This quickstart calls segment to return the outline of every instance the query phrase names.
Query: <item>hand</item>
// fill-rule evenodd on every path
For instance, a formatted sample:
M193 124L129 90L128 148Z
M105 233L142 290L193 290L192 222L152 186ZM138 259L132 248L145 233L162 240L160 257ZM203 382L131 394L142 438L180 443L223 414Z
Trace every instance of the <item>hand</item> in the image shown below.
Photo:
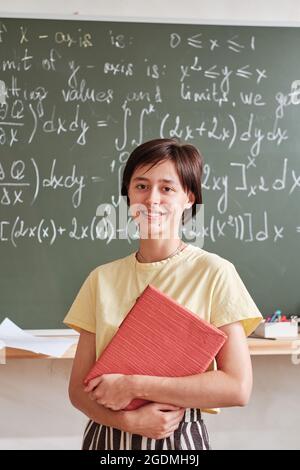
M89 394L90 399L107 408L116 411L124 409L135 397L133 393L133 376L118 374L104 374L101 376L97 377L89 382L90 383L83 390Z
M168 404L151 403L148 405L143 406L136 410L126 412L129 425L129 432L153 439L163 439L171 436L179 426L180 423L184 417L185 409L180 407Z
M133 434L137 434L152 439L163 439L171 436L178 427L184 416L185 408L181 408L173 405L156 403L151 403L133 411L125 411L127 423L127 431Z

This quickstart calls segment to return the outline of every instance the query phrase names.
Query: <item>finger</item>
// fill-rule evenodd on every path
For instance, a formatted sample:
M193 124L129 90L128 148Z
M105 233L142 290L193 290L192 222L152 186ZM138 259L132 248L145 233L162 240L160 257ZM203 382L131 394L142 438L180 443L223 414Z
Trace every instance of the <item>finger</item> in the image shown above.
M177 413L179 418L180 416L182 418L184 415L185 417L185 410L179 410Z
M178 419L182 419L185 414L185 412L180 410L160 410L163 414L167 415L167 417L171 420Z
M170 426L168 433L169 431L169 434L175 433L174 432L178 429L179 425L177 424Z
M166 433L159 438L161 439L165 439L169 437L174 434L174 433L178 427L177 427L173 426L175 427L170 428L170 430Z
M182 422L183 418L183 417L180 416L175 418L171 420L170 420L169 424L171 425L169 426L178 425Z
M181 422L184 417L184 413L176 411L170 411L167 413L168 421L168 422L173 424L176 423Z
M84 390L85 392L89 392L93 390L96 386L98 386L101 381L102 377L100 376L99 376L95 378L91 380L90 380L87 386L85 386Z
M110 408L109 404L105 403L103 403L101 399L97 399L96 401L98 405L100 405L108 409L110 409Z
M174 411L181 410L181 408L179 406L175 405L167 404L155 403L156 406L157 404L157 408L162 411Z
M90 400L95 401L96 399L96 398L93 392L89 392L88 395L90 399Z

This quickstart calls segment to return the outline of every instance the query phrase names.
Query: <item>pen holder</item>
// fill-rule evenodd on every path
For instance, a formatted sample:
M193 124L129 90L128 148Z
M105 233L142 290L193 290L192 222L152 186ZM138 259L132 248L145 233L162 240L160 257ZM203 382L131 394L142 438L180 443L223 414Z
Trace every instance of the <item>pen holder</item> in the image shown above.
M298 337L298 320L290 320L292 321L280 322L268 322L264 321L257 327L255 331L255 335L264 338L293 338Z

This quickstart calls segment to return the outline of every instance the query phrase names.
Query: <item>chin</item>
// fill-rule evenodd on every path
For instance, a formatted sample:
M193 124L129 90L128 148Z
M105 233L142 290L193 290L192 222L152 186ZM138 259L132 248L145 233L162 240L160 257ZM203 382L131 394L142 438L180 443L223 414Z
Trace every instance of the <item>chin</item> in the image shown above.
M166 232L163 230L158 228L157 230L154 229L150 231L147 233L146 231L142 232L140 230L140 238L145 239L153 239L168 240L174 238L174 236L166 231Z
M148 238L152 238L169 239L178 236L178 227L177 230L172 231L169 225L170 224L163 224L159 221L149 221L148 223L144 224L139 224L139 231L141 238L147 239Z

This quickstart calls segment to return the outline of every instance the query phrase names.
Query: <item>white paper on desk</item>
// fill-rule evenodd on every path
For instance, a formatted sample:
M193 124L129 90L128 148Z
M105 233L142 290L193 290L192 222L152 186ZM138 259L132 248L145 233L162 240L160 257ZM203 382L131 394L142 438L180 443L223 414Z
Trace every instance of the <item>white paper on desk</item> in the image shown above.
M0 325L0 339L5 345L7 347L26 350L41 354L57 357L61 357L68 349L72 345L77 341L77 338L56 338L52 336L51 339L44 337L37 337L27 333L20 328L9 319L6 317Z

